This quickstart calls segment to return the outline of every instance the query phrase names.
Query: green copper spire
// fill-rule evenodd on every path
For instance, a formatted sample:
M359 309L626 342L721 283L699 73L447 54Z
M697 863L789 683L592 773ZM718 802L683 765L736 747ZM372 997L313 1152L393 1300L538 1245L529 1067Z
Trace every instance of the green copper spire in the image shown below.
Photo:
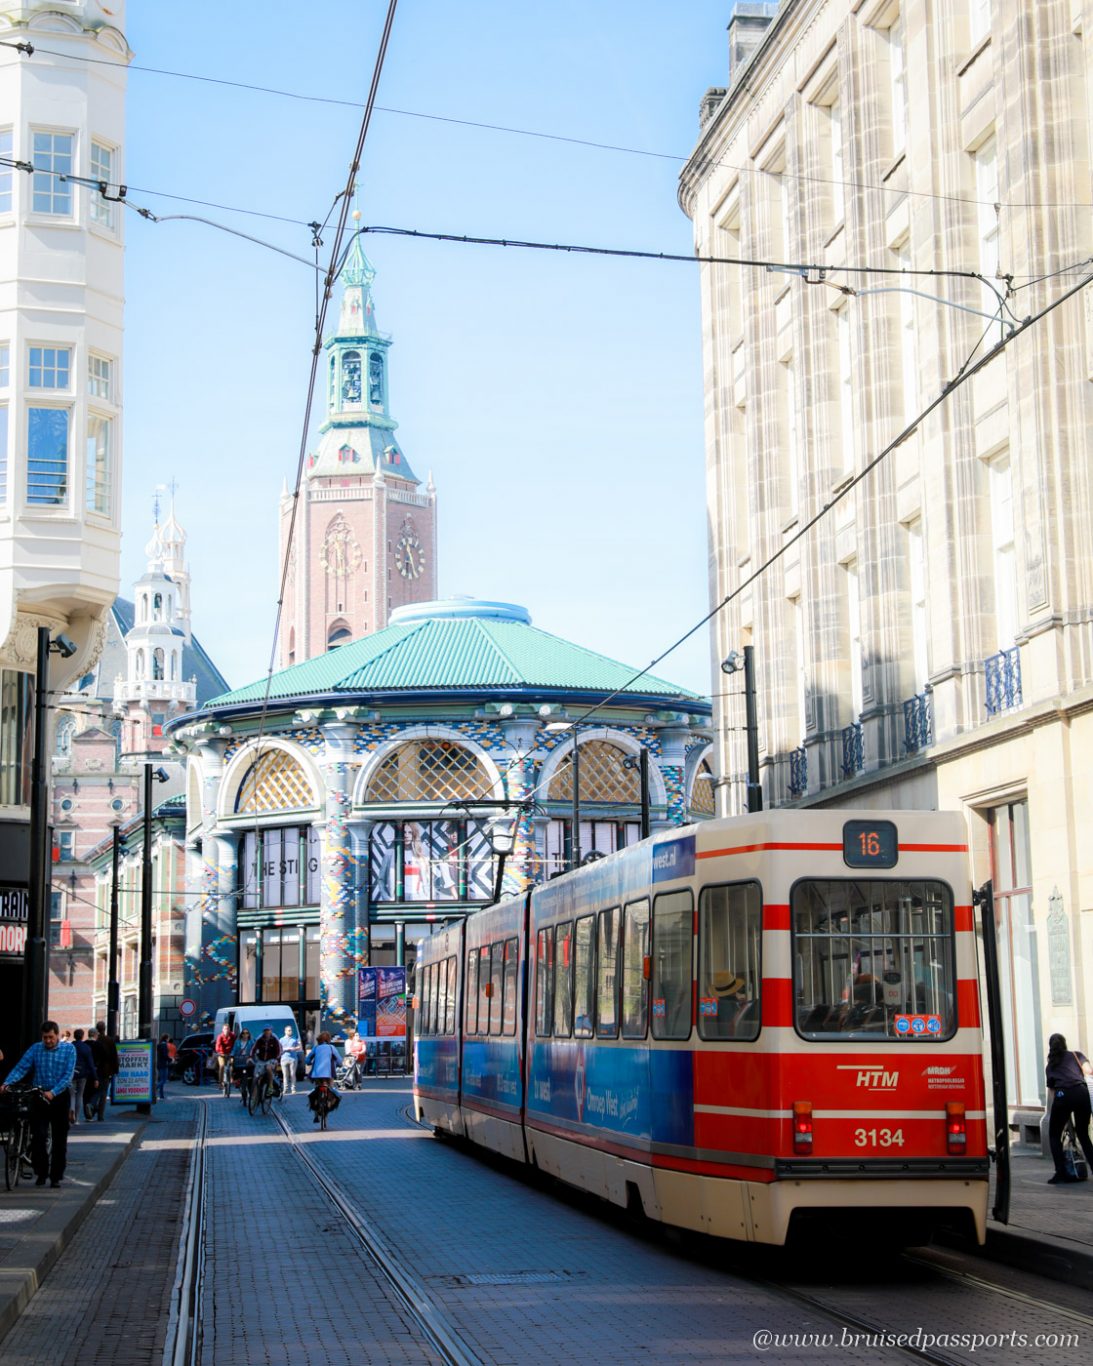
M341 274L342 283L346 286L370 288L375 277L375 270L367 258L361 246L361 234L355 230Z

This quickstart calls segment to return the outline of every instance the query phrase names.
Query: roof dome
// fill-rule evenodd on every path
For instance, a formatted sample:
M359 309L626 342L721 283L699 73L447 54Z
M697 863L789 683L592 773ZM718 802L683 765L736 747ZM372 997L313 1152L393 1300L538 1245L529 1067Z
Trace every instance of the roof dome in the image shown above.
M497 601L481 600L461 594L450 598L430 601L402 606L392 611L389 620L390 625L402 625L433 620L453 620L486 619L518 622L525 625L531 625L531 616L529 610L519 605Z

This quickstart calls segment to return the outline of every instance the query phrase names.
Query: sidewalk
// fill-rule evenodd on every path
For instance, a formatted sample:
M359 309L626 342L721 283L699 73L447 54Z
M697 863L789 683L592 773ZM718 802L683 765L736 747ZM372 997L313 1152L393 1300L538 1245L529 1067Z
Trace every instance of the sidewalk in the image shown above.
M986 1247L979 1251L989 1258L1086 1289L1093 1289L1093 1179L1077 1184L1047 1185L1054 1169L1051 1160L1032 1149L1019 1146L1011 1151L1011 1191L1009 1221L1005 1226L989 1218ZM994 1194L994 1172L992 1168L992 1205Z
M60 1189L37 1188L32 1177L24 1180L11 1192L4 1190L0 1179L0 1341L8 1333L123 1162L144 1128L145 1119L127 1108L115 1110L104 1123L82 1123L70 1131L66 1177Z

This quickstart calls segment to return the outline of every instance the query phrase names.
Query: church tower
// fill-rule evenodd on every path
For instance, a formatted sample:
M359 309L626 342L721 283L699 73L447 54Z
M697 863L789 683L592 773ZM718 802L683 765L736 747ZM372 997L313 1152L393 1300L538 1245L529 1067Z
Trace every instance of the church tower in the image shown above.
M397 422L389 415L389 339L376 328L371 287L375 274L355 234L342 273L343 293L337 331L324 342L326 412L317 449L307 457L289 560L279 644L281 666L297 663L385 627L394 608L436 597L436 494L431 479L423 490L396 438ZM280 509L280 561L283 565L293 504L291 494L284 492Z

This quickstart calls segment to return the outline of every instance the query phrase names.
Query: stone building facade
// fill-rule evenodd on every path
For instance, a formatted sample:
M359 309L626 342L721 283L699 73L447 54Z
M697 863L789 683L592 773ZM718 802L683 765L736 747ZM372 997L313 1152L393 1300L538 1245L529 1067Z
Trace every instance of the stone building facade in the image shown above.
M513 893L567 868L573 856L573 721L578 718L580 854L609 853L640 838L640 752L649 753L649 792L654 830L713 813L707 701L650 675L633 684L633 669L535 629L526 610L511 605L459 599L400 608L384 630L274 675L266 705L266 680L217 698L168 728L188 759L186 838L192 855L186 938L186 982L206 1021L221 1004L267 1000L290 1003L304 1028L343 1021L355 1013L358 967L407 960L408 940L494 899L499 834L512 836L513 848L503 869L503 892Z
M1083 834L1093 814L1093 329L1093 285L1058 306L965 383L949 387L1010 330L1086 279L1093 250L1090 147L1093 140L1093 36L1089 6L1065 0L785 0L779 5L739 4L729 32L751 26L726 85L703 98L700 139L680 178L680 204L693 220L697 253L743 263L701 266L712 601L731 600L714 622L714 665L745 641L756 647L763 787L768 802L962 810L967 816L976 882L992 878L1001 949L1011 1107L1041 1105L1044 1043L1056 1028L1087 1051L1093 1046L1093 866ZM718 764L730 810L740 806L745 756L735 698L718 700ZM857 483L856 476L910 426L915 429Z

